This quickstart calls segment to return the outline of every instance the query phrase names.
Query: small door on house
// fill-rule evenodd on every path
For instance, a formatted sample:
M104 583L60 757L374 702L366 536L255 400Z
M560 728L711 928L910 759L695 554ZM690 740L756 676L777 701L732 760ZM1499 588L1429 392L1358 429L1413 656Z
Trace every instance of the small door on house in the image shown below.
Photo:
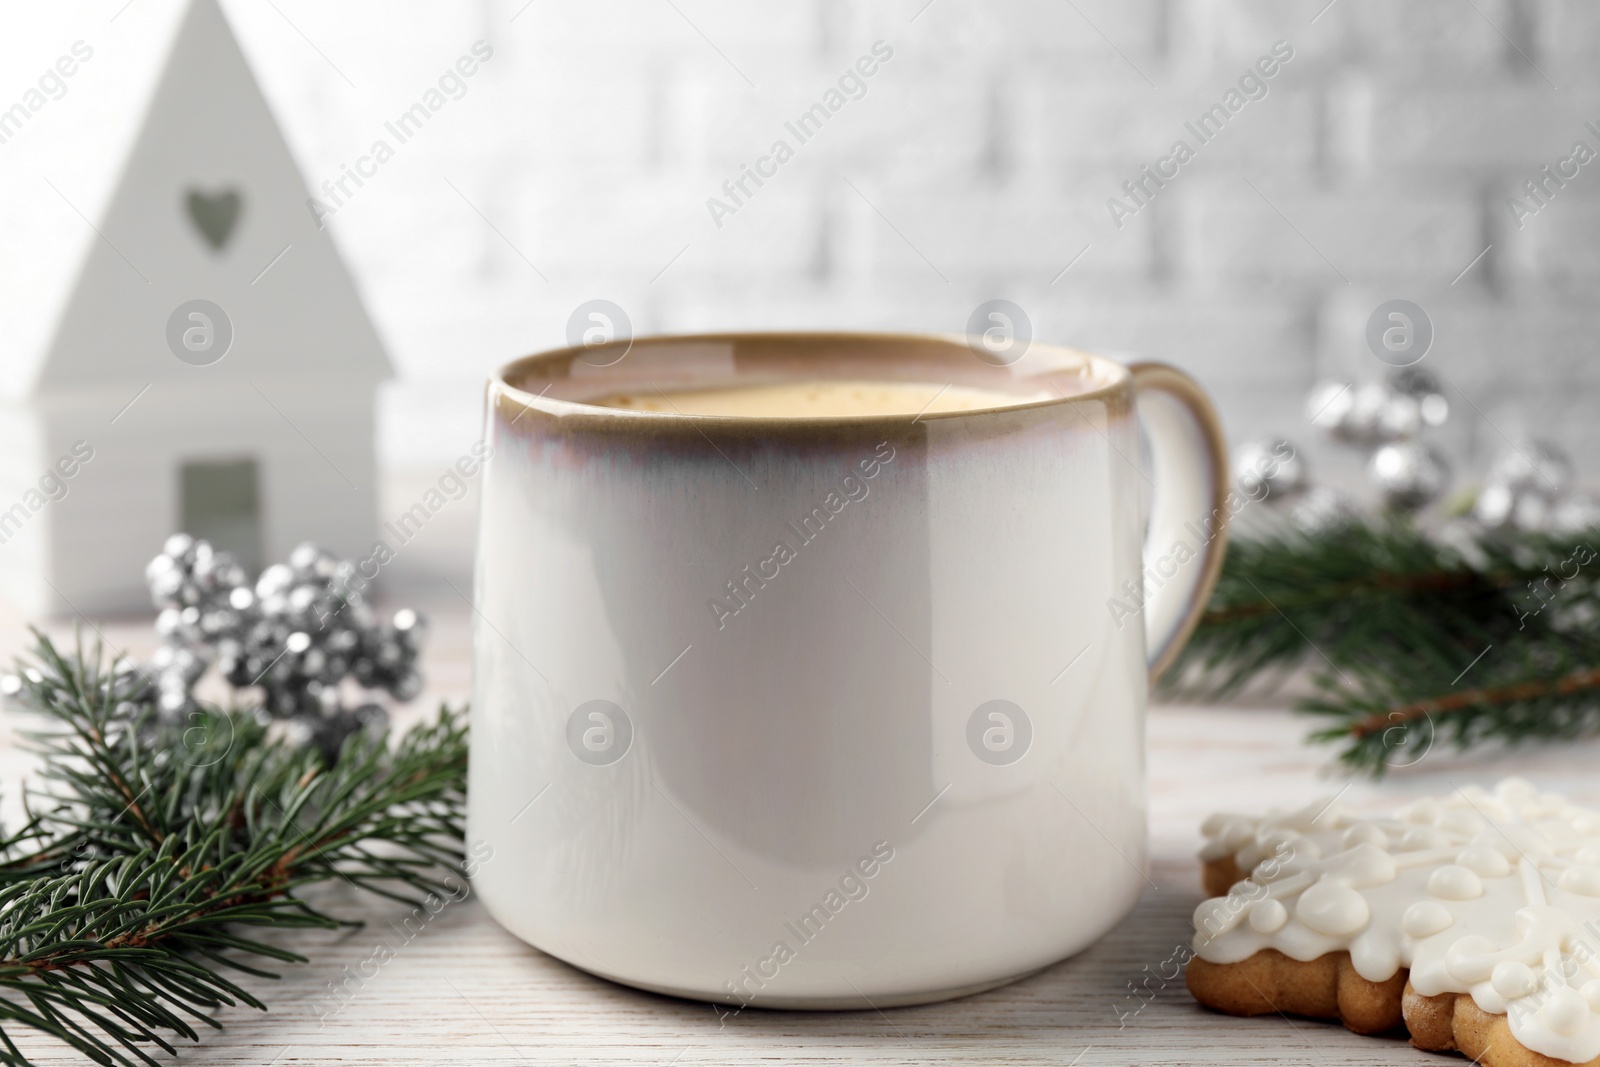
M193 461L183 463L180 472L181 529L192 536L209 541L216 549L231 552L251 575L261 571L264 557L259 474L256 459L241 459Z

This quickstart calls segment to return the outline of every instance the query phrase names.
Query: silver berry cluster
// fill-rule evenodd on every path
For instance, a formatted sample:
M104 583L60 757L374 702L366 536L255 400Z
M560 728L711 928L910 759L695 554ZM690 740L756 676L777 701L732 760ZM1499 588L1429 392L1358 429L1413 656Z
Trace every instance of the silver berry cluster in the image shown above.
M1440 500L1450 482L1450 464L1440 450L1422 439L1426 432L1447 422L1450 407L1438 378L1420 368L1409 366L1392 370L1384 381L1358 383L1333 379L1317 384L1306 399L1306 419L1335 442L1366 451L1368 481L1386 508L1415 513ZM1464 517L1450 519L1446 526L1461 532L1533 531L1570 532L1600 527L1600 497L1573 490L1573 465L1562 449L1542 440L1527 440L1510 446L1491 464ZM1248 440L1234 450L1235 475L1240 489L1252 498L1269 500L1299 528L1314 531L1358 518L1359 509L1339 491L1311 484L1306 466L1297 449L1285 439Z
M1576 532L1600 527L1600 500L1588 493L1573 491L1573 466L1565 452L1547 442L1532 439L1507 450L1492 465L1472 507L1471 516L1479 525L1491 530L1549 531L1559 533Z
M1316 384L1306 401L1306 419L1334 441L1368 452L1367 478L1387 508L1415 513L1438 499L1449 484L1449 465L1439 450L1421 439L1424 432L1442 425L1448 418L1449 404L1436 377L1412 366L1393 370L1385 380L1361 383L1333 380ZM1312 484L1304 457L1287 439L1249 440L1234 450L1235 473L1240 489L1255 500L1266 499L1295 526L1310 532L1354 520L1360 512L1343 493L1326 486Z
M1344 381L1325 381L1314 388L1307 401L1306 414L1311 423L1339 442L1369 451L1366 477L1387 507L1415 512L1437 501L1449 486L1452 470L1442 451L1422 439L1424 431L1442 426L1449 416L1449 404L1438 378L1420 368L1406 367L1392 371L1386 380L1356 384Z
M341 561L309 542L294 548L286 562L267 567L252 586L244 569L227 553L217 551L207 542L182 533L173 535L145 570L152 599L160 613L155 627L163 642L150 667L158 710L167 717L177 716L194 707L193 687L214 663L229 685L262 691L261 711L334 751L351 731L387 721L382 707L371 703L347 709L341 692L347 679L364 689L385 691L401 701L414 698L423 686L417 663L425 626L416 613L406 608L381 621L359 592L363 584L350 561Z

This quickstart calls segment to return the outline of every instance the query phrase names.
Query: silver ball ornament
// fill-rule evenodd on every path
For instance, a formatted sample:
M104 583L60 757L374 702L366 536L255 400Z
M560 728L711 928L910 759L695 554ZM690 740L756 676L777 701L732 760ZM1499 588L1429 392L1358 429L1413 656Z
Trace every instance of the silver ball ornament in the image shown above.
M1526 485L1516 486L1502 482L1491 482L1480 490L1471 510L1471 517L1483 528L1491 531L1512 530L1536 531L1546 529L1550 522L1552 507L1548 496Z
M1388 507L1408 511L1420 510L1438 499L1448 486L1450 478L1449 467L1443 456L1435 449L1418 441L1410 440L1387 443L1375 451L1368 465L1368 479Z
M1306 418L1315 427L1331 434L1346 420L1354 404L1354 387L1352 383L1340 380L1328 380L1316 384L1308 395L1305 407Z
M1292 443L1284 439L1262 438L1245 442L1234 450L1233 463L1237 484L1244 493L1254 499L1284 500L1302 492L1307 486L1306 464ZM400 617L396 615L395 627L402 630Z
M1553 498L1561 496L1571 487L1573 472L1571 460L1562 449L1546 441L1530 440L1508 450L1495 461L1487 475L1487 484L1504 485L1514 490L1527 490Z
M1351 444L1368 445L1384 440L1383 418L1394 394L1385 384L1376 381L1357 385L1346 382L1330 381L1315 386L1307 399L1306 413L1309 420L1336 440Z
M1365 445L1380 443L1389 438L1390 431L1385 428L1385 416L1394 401L1394 394L1385 383L1369 382L1356 386L1350 411L1342 423L1335 431L1335 437L1350 443Z
M1489 530L1500 530L1511 526L1516 503L1516 493L1510 486L1499 483L1489 483L1479 491L1472 505L1471 516L1479 525Z
M293 584L295 576L294 571L286 565L281 563L271 565L264 569L256 582L255 595L262 600L283 595Z
M1449 403L1443 392L1443 386L1435 375L1419 367L1411 366L1392 371L1388 380L1393 393L1415 400L1421 423L1429 427L1439 427L1448 420Z
M195 538L188 534L179 532L170 536L163 544L163 554L175 560L184 560L195 544Z
M1379 416L1376 431L1378 436L1385 441L1401 440L1416 437L1423 427L1421 403L1416 397L1398 393L1390 394Z

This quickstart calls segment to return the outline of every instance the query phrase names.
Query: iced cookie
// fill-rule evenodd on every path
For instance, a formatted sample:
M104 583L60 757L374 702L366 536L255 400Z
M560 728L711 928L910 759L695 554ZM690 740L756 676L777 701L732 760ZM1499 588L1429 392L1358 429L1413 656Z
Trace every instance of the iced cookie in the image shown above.
M1514 779L1489 792L1475 786L1408 804L1390 817L1361 817L1332 801L1266 817L1215 815L1202 826L1205 885L1215 896L1196 909L1194 952L1185 977L1192 993L1203 1005L1234 1015L1281 1013L1339 1020L1360 1034L1406 1029L1418 1048L1461 1052L1489 1067L1600 1067L1600 815Z

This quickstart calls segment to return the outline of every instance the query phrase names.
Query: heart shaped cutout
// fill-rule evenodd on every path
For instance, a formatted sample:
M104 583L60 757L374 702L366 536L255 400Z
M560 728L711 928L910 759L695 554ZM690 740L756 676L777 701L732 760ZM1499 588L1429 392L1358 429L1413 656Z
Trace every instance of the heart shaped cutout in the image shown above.
M212 249L220 251L229 240L241 215L243 203L241 194L235 189L227 189L214 193L208 193L198 189L191 189L186 195L186 208L192 222Z

